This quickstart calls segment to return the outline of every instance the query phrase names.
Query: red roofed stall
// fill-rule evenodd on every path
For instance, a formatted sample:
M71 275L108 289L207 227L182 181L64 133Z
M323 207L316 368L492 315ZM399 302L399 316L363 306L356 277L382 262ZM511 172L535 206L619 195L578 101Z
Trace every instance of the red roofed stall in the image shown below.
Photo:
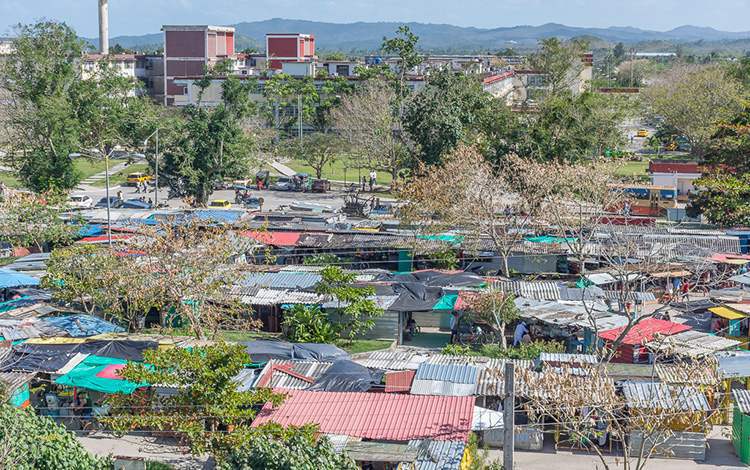
M322 433L344 435L369 439L403 442L415 439L428 439L444 441L466 441L472 426L474 403L474 396L430 396L384 393L322 392L298 390L285 390L287 397L278 408L273 409L271 404L265 405L252 424L256 427L271 422L286 426L299 426L310 423L318 424Z
M652 318L648 318L641 321L629 330L622 340L612 361L620 363L647 363L649 360L649 355L647 350L644 345L653 340L658 335L668 336L683 332L691 329L689 326L669 321ZM620 327L615 329L609 330L599 333L599 337L602 339L610 346L621 336L626 327Z

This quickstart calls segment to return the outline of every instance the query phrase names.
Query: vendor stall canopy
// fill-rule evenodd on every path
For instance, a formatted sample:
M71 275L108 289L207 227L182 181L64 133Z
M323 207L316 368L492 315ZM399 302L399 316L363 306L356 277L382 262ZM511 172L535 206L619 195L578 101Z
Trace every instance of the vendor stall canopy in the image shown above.
M137 388L146 387L149 383L136 383L124 379L118 374L128 361L114 358L90 355L69 372L55 380L56 384L82 388L108 394L132 394Z

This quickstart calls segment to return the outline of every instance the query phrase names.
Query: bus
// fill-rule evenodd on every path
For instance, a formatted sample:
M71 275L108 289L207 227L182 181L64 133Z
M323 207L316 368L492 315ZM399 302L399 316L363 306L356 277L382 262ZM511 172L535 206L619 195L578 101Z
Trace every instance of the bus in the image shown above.
M621 191L624 195L624 201L621 205L621 211L629 205L629 215L638 216L660 217L665 216L668 209L677 207L677 188L672 186L662 186L639 184L625 184L621 185L612 185L611 188L615 191Z

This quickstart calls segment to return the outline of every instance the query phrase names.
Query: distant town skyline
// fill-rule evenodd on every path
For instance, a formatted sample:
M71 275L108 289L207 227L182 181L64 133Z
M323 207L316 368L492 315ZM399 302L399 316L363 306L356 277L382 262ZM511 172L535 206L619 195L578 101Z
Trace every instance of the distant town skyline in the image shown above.
M343 23L362 21L369 22L381 21L439 23L486 28L506 27L526 24L537 25L552 22L584 27L630 26L645 29L664 31L683 25L704 26L726 31L750 31L750 0L714 0L708 6L704 0L506 0L497 3L484 0L193 0L110 0L110 36L135 35L158 32L162 24L231 24L247 21L258 21L277 17ZM64 21L84 37L97 37L97 0L3 0L0 4L0 34L11 34L13 24L34 22L43 18Z

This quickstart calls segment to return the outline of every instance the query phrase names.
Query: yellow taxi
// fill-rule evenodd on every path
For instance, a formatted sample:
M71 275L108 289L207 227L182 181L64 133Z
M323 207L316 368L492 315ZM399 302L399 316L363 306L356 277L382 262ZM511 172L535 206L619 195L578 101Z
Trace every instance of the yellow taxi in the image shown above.
M209 202L209 207L214 208L227 209L232 207L232 206L231 202L227 200L217 199Z
M641 129L637 131L636 136L644 138L649 136L649 132L645 129Z
M144 173L136 172L138 173L131 173L127 175L126 180L127 184L132 185L136 185L142 183L148 182L152 180L152 176Z

